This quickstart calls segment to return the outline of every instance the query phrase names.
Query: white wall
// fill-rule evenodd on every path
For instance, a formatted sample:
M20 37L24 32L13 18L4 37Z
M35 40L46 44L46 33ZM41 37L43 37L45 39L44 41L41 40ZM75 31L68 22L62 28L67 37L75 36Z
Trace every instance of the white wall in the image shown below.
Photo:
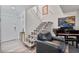
M25 16L27 16L25 13L25 8L27 13L27 9L28 9L34 6L34 5L20 6L7 6L3 5L5 6L1 6L1 40L2 42L16 39L19 39L19 36L20 32L25 31ZM14 8L11 7L16 7ZM29 15L28 17L30 17ZM16 30L15 28L16 26ZM29 28L29 27L28 26L28 28ZM23 29L24 29L24 30L23 31Z
M20 14L19 18L20 22L19 27L20 25L20 32L24 32L23 31L25 32L25 16L28 16L26 15L25 14L25 10Z
M77 12L76 11L72 12L64 13L63 17L72 16L77 16Z
M2 42L11 40L16 39L18 39L20 30L20 25L21 21L20 21L19 17L14 14L10 14L3 11L1 11L1 40ZM17 29L14 28L15 26L16 28Z
M34 15L31 11L31 9L26 12L26 22L25 20L26 24L26 33L29 34L31 33L29 32L31 32L36 29L36 28L40 23L45 21L49 21L53 22L53 27L56 28L58 27L58 18L62 17L63 15L63 13L60 7L61 6L55 5L50 5L48 6L49 10L49 12L48 10L49 14L44 16L43 14L42 16L42 5L39 6L40 10L39 10L41 14L40 16L39 14L40 18L39 19L36 15L35 17Z
M30 9L26 11L26 16L25 25L26 29L25 30L27 34L31 34L32 31L36 29L36 28L41 22L41 20L30 10L32 9Z
M76 22L76 27L79 31L79 11L77 11Z
M49 11L48 15L44 16L43 17L44 20L42 21L49 21L53 22L53 28L57 28L58 26L58 18L62 17L63 15L63 13L60 7L61 6L55 5L49 5L48 9L49 7L49 9L48 13Z
M1 5L0 7L0 53L1 51Z

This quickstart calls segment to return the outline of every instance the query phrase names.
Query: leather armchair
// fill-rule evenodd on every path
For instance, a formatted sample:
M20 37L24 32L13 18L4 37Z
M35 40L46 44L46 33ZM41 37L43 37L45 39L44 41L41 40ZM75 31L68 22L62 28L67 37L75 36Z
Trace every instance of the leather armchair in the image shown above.
M65 46L62 46L62 49L61 46L57 46L53 44L48 43L47 41L43 41L37 40L36 43L36 49L37 47L36 52L39 53L64 53Z

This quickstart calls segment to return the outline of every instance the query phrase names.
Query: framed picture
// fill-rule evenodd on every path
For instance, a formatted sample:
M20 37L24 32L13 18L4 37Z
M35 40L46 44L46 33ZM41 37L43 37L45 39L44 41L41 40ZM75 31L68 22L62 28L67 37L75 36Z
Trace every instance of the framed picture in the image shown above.
M42 13L43 15L47 15L48 13L48 5L46 5L42 7Z
M69 17L58 18L58 26L63 27L71 27L75 26L75 16L67 16Z

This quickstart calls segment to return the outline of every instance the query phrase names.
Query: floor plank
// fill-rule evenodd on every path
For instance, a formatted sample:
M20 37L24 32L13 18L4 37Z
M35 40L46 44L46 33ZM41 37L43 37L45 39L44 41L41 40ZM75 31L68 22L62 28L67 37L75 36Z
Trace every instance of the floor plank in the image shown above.
M14 41L10 41L1 43L1 49L3 53L35 53L36 52L35 48L34 50L31 50L25 46L23 44L20 40L12 40Z

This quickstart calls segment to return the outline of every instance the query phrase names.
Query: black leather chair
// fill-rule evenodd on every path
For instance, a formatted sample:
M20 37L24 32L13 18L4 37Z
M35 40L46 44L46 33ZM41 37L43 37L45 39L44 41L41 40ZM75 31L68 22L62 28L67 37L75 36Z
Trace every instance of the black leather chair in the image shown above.
M37 53L63 53L65 48L64 44L65 46L65 41L63 41L60 39L56 37L52 36L50 32L43 34L42 33L38 34L38 38L37 39L39 40L36 41ZM53 41L57 41L61 43L64 43L62 44L58 46L57 46L53 44L48 43L49 41L52 42ZM43 38L43 36L44 36L44 37Z
M43 41L52 41L53 39L53 38L50 32L46 32L48 33L39 33L37 39Z
M64 51L62 51L66 48L64 48L66 46L63 46L63 48L62 49L58 46L56 46L52 44L50 44L44 41L36 41L36 49L37 47L36 52L39 53L64 53Z

